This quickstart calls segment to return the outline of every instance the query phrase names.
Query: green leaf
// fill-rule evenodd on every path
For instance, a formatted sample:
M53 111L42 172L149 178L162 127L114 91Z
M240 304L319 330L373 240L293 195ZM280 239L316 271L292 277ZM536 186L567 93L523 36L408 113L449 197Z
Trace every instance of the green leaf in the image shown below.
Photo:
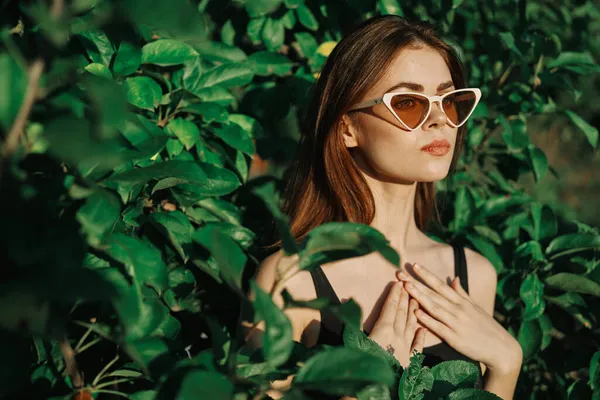
M395 15L404 16L402 8L398 0L379 0L378 3L379 7L381 11L382 15L390 15L388 14Z
M299 5L304 3L305 0L284 0L284 3L287 8L291 8L291 9L295 8Z
M478 367L470 362L459 360L454 360L450 361L444 361L431 368L431 372L434 378L434 383L430 393L426 395L434 398L444 398L456 388L467 387L474 387L478 379L479 375Z
M141 367L142 367L148 376L153 370L158 374L167 372L172 357L169 352L169 349L165 341L159 338L144 338L139 340L129 341L124 345L124 349L127 355Z
M167 267L164 263L161 256L160 251L136 238L119 233L114 233L106 239L104 250L114 259L123 264L128 275L137 282L146 284L150 286L160 293L168 287L168 282Z
M159 84L151 78L142 76L132 77L126 79L124 83L125 92L127 97L127 101L135 106L152 111L157 107L161 100L162 96L162 90Z
M249 1L245 3L248 14L251 18L257 17L272 13L274 11L279 7L283 0L260 0L258 1Z
M305 245L304 249L300 254L299 268L309 270L328 262L364 255L377 251L387 260L397 267L400 263L400 256L390 245L386 237L374 228L364 224L345 222L329 222L312 229L307 235L304 240Z
M261 33L262 40L266 47L270 51L276 51L284 44L285 36L285 28L281 19L276 19L268 17L266 20Z
M558 230L557 219L552 209L548 206L538 202L532 202L531 207L531 214L534 226L534 238L538 241L547 238L556 236Z
M570 119L584 134L588 140L588 141L594 149L596 148L598 143L599 133L598 129L591 125L577 114L570 110L564 110L565 113Z
M518 246L515 250L515 254L520 257L529 258L534 261L546 261L546 258L544 257L541 245L538 241L534 240L525 242Z
M600 249L600 235L589 233L571 233L554 238L545 250L546 254L552 254L552 259L576 252L591 250L596 250Z
M255 149L254 143L248 132L244 130L237 124L230 124L213 129L214 134L230 146L250 156L254 155L256 150Z
M544 290L544 285L538 277L536 273L531 273L523 281L520 287L520 296L524 303L525 307L523 315L523 319L526 321L539 318L544 312L545 308L545 303L543 298Z
M299 21L303 26L310 30L314 31L318 30L319 26L318 22L310 9L304 4L300 4L296 9L296 13Z
M189 2L180 0L169 2L163 2L155 0L125 0L117 3L118 9L114 11L119 15L125 15L134 23L142 34L154 31L163 31L169 34L163 35L173 39L178 39L184 41L193 40L205 40L209 30L206 25L205 19L198 11L195 5ZM150 33L144 39L150 40Z
M172 212L158 212L152 213L149 219L152 224L157 227L173 246L185 264L189 258L190 247L192 240L192 236L194 229L186 215L179 211L174 211Z
M543 333L538 320L532 320L528 321L523 321L521 325L518 333L517 338L523 350L523 354L524 360L527 360L533 356L540 349L542 342Z
M138 168L113 175L109 180L115 182L129 182L139 184L144 184L154 179L159 180L167 178L179 178L203 187L207 187L207 182L208 177L203 168L203 162L173 160L152 165L148 167Z
M521 59L523 58L522 54L516 44L515 39L512 33L510 32L500 32L499 35L500 38L507 48L513 52Z
M570 273L563 272L550 276L545 279L545 283L550 286L570 292L575 292L584 294L588 294L596 296L600 296L600 285L586 277Z
M548 161L544 152L544 151L532 144L530 144L527 146L529 158L531 162L536 182L540 182L546 174L548 170Z
M202 117L204 123L209 123L213 122L226 123L229 119L229 115L227 109L220 104L207 102L204 102L196 104L190 104L182 108L180 112L186 112L198 115Z
M256 52L248 57L248 63L253 69L255 74L263 76L274 75L281 76L290 72L295 64L292 61L286 57L280 54L267 51L262 51L260 52Z
M22 104L28 80L27 75L8 54L2 53L0 56L0 125L8 132Z
M262 349L265 359L274 367L280 366L286 362L291 354L293 347L293 332L291 323L284 313L273 301L270 295L262 290L253 279L250 283L252 291L254 295L254 305L259 317L265 321L265 331L262 340Z
M207 102L213 102L226 107L230 105L234 100L233 96L228 90L223 87L219 86L213 86L211 87L203 88L196 91L193 93L201 100Z
M362 351L386 361L389 366L394 372L397 375L401 374L403 369L401 364L396 358L383 348L376 342L368 337L360 328L360 326L344 325L343 336L344 347L350 349L354 349Z
M169 39L161 39L145 44L141 51L141 59L142 63L148 63L163 66L182 64L186 61L196 58L199 54L194 48L187 44L177 40Z
M318 44L312 33L304 32L299 32L294 34L295 38L297 42L300 47L302 54L304 58L310 58L317 52Z
M591 389L595 391L600 388L600 351L596 351L590 360L589 373L590 378L589 379Z
M292 30L296 24L296 17L294 11L290 8L284 15L281 19L282 22L284 27L289 30Z
M452 230L459 232L463 230L470 225L471 222L475 215L476 206L474 197L470 190L466 186L461 186L457 192L454 204L454 219L452 222Z
M352 395L370 384L379 383L389 386L393 385L395 378L394 372L384 359L359 350L341 347L321 351L307 361L300 369L294 379L294 386L306 390L318 390L329 394L342 395Z
M205 88L217 85L228 88L238 86L242 86L252 81L254 74L248 65L240 63L232 63L228 64L220 65L206 71L197 84L199 88ZM195 94L199 93L197 89L194 93Z
M241 292L242 283L241 282L244 269L247 260L247 256L237 243L230 237L221 231L217 225L211 224L205 224L197 230L192 237L194 241L200 244L208 250L214 258L218 264L221 276L226 283L233 289Z
M234 398L234 387L232 382L225 376L216 372L200 370L195 370L188 372L182 380L179 386L179 390L176 397L179 400L195 400L200 399L223 400L230 400Z
M588 329L591 329L592 323L589 309L584 299L578 293L568 292L556 297L552 296L546 296L546 298L549 302L558 306L564 310Z
M600 66L596 64L593 56L588 52L570 52L563 52L555 59L548 62L546 66L548 69L558 68L566 69L579 74L591 74L600 72Z
M415 351L410 358L410 363L408 367L404 369L400 382L398 390L399 400L419 400L423 398L425 392L430 391L433 387L434 377L430 369L422 366L424 354Z
M455 391L446 397L447 400L503 400L493 393L482 390L471 388L462 388Z
M108 68L102 64L95 63L91 63L84 67L85 70L96 76L112 80L113 77L112 74Z
M552 340L552 334L553 326L552 322L550 318L547 314L543 314L539 319L540 326L542 330L543 335L542 336L541 351L548 347Z
M126 41L123 41L118 48L113 65L113 70L115 74L123 76L133 74L139 67L141 63L141 50L136 46Z
M97 247L101 242L104 233L113 227L119 218L121 209L121 205L118 198L105 190L95 191L93 195L87 198L84 206L79 209L76 215L76 219L81 225L87 236L88 241L93 247Z
M200 137L200 132L197 126L193 122L179 118L175 118L169 122L165 128L167 132L172 134L179 138L179 139L184 145L187 151L194 146Z
M239 225L241 218L241 213L240 209L231 203L225 200L216 198L208 198L199 201L197 205L208 210L213 214L223 221L233 225Z
M87 31L79 33L78 35L93 62L102 64L108 67L115 52L114 47L105 33L99 30Z

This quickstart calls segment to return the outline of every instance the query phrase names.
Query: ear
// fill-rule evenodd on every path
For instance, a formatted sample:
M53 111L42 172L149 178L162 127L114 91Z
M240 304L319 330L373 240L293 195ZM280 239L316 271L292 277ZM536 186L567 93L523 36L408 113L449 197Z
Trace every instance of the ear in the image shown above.
M341 129L341 133L344 143L347 148L358 147L358 142L357 138L358 136L358 129L356 123L347 115L349 114L344 114L341 121L340 125Z

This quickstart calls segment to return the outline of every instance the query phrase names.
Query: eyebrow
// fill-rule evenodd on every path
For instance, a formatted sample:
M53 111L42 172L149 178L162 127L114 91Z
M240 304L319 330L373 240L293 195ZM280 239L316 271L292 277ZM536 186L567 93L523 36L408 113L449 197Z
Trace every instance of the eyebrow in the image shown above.
M392 90L404 87L414 91L423 92L425 88L421 85L416 83L410 82L401 82L389 88L386 92L386 93L392 91ZM437 88L437 92L439 92L446 89L451 87L454 86L453 81L448 81L440 84Z

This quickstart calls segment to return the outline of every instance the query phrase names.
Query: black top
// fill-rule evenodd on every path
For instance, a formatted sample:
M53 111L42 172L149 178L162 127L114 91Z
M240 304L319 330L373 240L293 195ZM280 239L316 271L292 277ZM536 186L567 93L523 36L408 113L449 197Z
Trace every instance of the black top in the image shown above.
M474 363L478 367L479 375L477 383L475 387L481 389L483 384L481 367L479 363L456 351L445 342L442 342L432 346L424 347L423 352L425 356L423 365L431 367L443 361L452 360L463 360ZM335 315L327 310L321 310L321 318L320 331L317 344L326 344L334 346L338 346L343 345L343 338L342 334L343 324ZM317 294L317 298L329 298L333 304L341 304L339 299L321 267L320 266L311 272ZM453 244L455 267L455 275L459 276L461 285L468 294L469 291L468 286L466 258L463 247Z

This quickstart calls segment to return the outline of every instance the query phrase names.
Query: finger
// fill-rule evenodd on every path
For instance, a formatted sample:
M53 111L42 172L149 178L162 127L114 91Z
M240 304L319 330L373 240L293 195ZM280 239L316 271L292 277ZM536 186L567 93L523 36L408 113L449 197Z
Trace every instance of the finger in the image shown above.
M444 282L438 278L438 277L423 266L417 263L413 264L413 270L416 276L422 279L425 284L431 288L431 289L452 302L457 303L463 299L456 292Z
M405 332L411 338L418 326L416 317L414 313L418 306L418 302L414 299L411 298L409 304L407 316Z
M427 287L417 282L409 282L404 285L408 293L408 294L417 300L421 307L434 317L447 324L451 324L454 319L454 315L456 312L451 312L456 305L452 303Z
M456 276L451 283L451 287L460 295L468 300L471 300L471 298L467 292L465 291L460 282L460 277Z
M402 289L399 300L398 305L397 311L395 317L394 327L395 331L402 334L405 330L407 319L408 310L409 302L409 296L406 290ZM405 284L402 282L398 282L401 287Z
M450 345L453 340L453 331L446 325L433 317L427 313L420 309L415 310L415 314L421 324L425 326L428 330L435 333L439 337Z
M402 282L394 282L390 289L387 297L381 311L380 316L377 321L375 325L384 324L388 324L391 326L393 325L395 320L398 306L400 299L400 295L402 291Z
M421 353L423 352L427 330L427 329L423 328L419 328L415 334L411 350L411 355L415 349L416 350Z

